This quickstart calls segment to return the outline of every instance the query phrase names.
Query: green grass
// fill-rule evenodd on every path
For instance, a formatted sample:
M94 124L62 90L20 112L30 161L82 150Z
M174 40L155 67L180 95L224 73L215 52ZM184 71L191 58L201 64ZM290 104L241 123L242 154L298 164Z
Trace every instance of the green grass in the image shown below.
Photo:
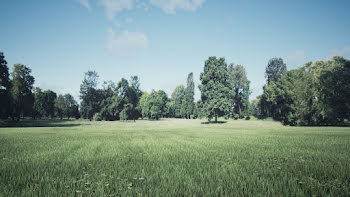
M160 121L110 122L68 121L45 121L25 122L18 128L0 128L0 196L200 196L350 196L350 127L285 127L274 121L230 120L222 124L202 124L202 120L184 120L166 119ZM30 127L34 124L42 127Z

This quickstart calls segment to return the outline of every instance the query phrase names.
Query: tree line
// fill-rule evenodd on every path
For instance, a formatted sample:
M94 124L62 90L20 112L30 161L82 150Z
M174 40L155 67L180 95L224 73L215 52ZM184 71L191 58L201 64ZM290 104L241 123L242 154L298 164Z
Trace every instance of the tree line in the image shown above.
M21 117L30 117L34 119L39 118L52 118L59 117L60 119L74 117L80 119L79 106L71 94L58 95L51 90L42 90L38 87L34 88L33 85L35 81L34 77L31 74L31 69L22 64L13 64L13 70L10 75L6 59L1 51L0 53L0 118L3 119L11 118L15 120L19 121Z
M181 84L176 87L169 97L164 90L153 90L149 92L140 90L140 78L132 75L129 80L122 78L119 82L105 81L99 87L100 81L97 71L87 71L80 86L80 106L70 94L58 95L51 90L42 90L38 87L33 88L34 78L31 74L31 69L21 64L15 64L10 76L3 53L0 53L0 60L1 78L0 82L1 118L5 119L10 117L18 120L22 117L27 116L34 118L48 117L53 118L59 117L60 119L73 117L99 121L130 120L144 119L155 120L162 118L204 118L217 122L218 117L241 119L250 119L250 115L261 119L270 117L287 125L336 125L341 124L350 119L350 65L349 60L334 56L332 60L324 61L309 62L299 68L288 71L287 67L282 58L273 58L269 60L265 72L266 83L263 88L263 94L250 102L249 97L251 93L250 84L244 66L232 63L227 64L224 58L210 57L205 61L203 70L200 74L200 83L198 87L201 93L201 97L199 101L194 101L194 88L193 73L189 73L185 84Z

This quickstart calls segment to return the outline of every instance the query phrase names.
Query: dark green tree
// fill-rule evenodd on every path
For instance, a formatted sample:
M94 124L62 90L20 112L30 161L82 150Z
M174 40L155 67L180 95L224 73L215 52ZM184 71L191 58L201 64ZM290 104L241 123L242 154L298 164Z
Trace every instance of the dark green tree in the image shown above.
M233 115L238 114L239 118L242 118L242 113L246 115L248 115L249 98L250 93L249 86L250 82L247 78L246 70L245 69L242 65L238 65L230 64L228 68L229 76L230 76L229 80L232 87L233 87L232 92L231 94L234 95L233 104L232 103L233 108L231 109L233 109L232 113Z
M282 58L275 58L277 57L270 59L266 68L265 75L265 76L267 79L267 83L270 84L271 82L275 82L287 72L287 68L285 63L284 63Z
M55 114L55 101L57 97L57 94L54 92L50 90L47 90L43 92L43 103L42 103L44 110L46 118L47 117L49 117L54 118Z
M97 90L98 80L99 76L98 75L95 71L90 71L86 72L83 80L81 85L80 86L80 99L82 100L81 105L81 111L83 118L87 118L91 121L92 119L94 114L100 111L100 106L101 96L102 98L101 92Z
M232 95L231 90L232 88L229 82L229 75L226 62L224 58L217 59L214 55L214 57L210 57L205 61L204 70L200 75L201 84L199 88L201 92L201 98L203 105L203 112L210 122L211 118L215 118L215 122L217 122L217 118L220 116L228 115L232 104Z
M185 103L186 93L185 87L182 85L178 85L174 90L171 96L171 101L173 106L172 106L174 113L174 117L178 118L182 118L186 116L186 107Z
M20 117L23 113L23 115L29 114L32 112L32 108L34 101L34 97L32 91L34 82L34 78L31 74L31 69L22 64L14 64L13 72L11 73L12 79L12 83L11 94L13 105L13 111L12 118L17 117L17 121L19 121Z
M190 119L192 114L193 114L194 106L194 89L193 72L189 73L189 74L187 78L187 84L185 92L184 107L185 105L186 118Z
M0 118L4 118L5 119L9 117L11 110L11 101L10 92L11 82L9 76L9 69L7 65L7 61L6 61L4 56L2 52L0 52Z

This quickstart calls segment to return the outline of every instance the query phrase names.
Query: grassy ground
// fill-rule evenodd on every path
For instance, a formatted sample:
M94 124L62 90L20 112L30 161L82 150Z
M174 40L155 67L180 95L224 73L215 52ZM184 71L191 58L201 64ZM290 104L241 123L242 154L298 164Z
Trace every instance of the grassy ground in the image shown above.
M111 122L67 121L26 122L19 128L0 128L0 196L329 196L350 196L350 127L285 127L273 121L259 121L233 120L220 124L205 124L199 120L179 120L169 119L158 121ZM37 124L41 127L31 127Z

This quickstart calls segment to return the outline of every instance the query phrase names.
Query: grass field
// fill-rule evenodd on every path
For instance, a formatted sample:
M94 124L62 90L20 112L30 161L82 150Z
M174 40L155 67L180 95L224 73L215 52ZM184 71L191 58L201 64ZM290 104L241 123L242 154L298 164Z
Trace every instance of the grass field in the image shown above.
M274 121L230 120L222 124L207 124L200 120L186 120L164 119L160 121L112 122L67 121L39 121L34 123L25 122L21 128L0 128L0 196L6 196L350 196L350 127L285 127ZM33 124L41 127L32 127Z

